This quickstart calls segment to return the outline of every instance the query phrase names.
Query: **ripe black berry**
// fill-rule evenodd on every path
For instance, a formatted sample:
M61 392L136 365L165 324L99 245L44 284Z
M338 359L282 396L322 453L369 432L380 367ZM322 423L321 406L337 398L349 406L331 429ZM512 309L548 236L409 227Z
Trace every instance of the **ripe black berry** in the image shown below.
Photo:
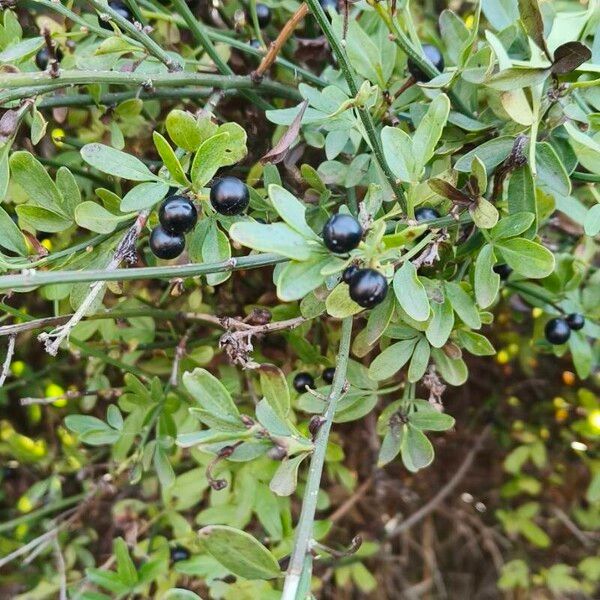
M173 195L164 200L160 207L158 215L161 224L169 233L182 234L187 233L193 229L197 221L197 209L190 199L184 196L177 195Z
M35 57L35 63L38 68L43 71L46 70L50 61L51 57L49 49L45 46L39 50ZM63 53L59 47L55 47L54 51L57 61L60 62L63 57Z
M364 231L356 218L347 214L336 214L329 219L323 228L322 234L325 246L334 253L345 253L355 248L359 245Z
M387 295L388 285L386 278L379 272L373 269L367 268L361 269L353 276L349 285L349 295L355 302L364 308L372 308L383 301Z
M182 546L177 546L170 549L170 557L173 562L177 562L189 559L190 555L189 550Z
M271 20L271 9L263 3L257 3L256 6L256 12L258 23L260 28L263 29L268 26Z
M159 224L151 233L149 242L151 250L156 257L167 260L176 258L182 253L185 247L185 237L181 234L174 234L167 231Z
M506 264L498 264L493 267L493 271L500 276L501 279L504 280L508 279L513 270L513 269Z
M354 276L359 270L359 268L355 265L351 265L345 269L342 274L342 279L345 283L350 284L351 281Z
M568 325L571 330L581 330L585 325L585 319L583 315L579 313L572 313L566 316L566 321Z
M108 2L108 6L128 21L132 21L133 19L132 15L128 7L123 3L118 0L113 0ZM112 25L111 27L110 21L106 21L100 18L99 22L100 26L108 30L112 30Z
M247 187L242 181L234 177L228 176L219 179L213 185L210 192L210 200L212 205L217 212L221 214L230 216L240 214L245 210L249 203L249 192Z
M328 384L332 384L333 382L334 377L335 373L335 369L334 367L331 367L327 368L323 371L322 376L323 380Z
M338 12L338 1L336 0L319 0L319 3L324 10L325 12L329 12L330 9L332 9L336 12Z
M548 342L554 345L560 345L566 343L571 335L571 331L567 322L565 319L557 317L549 320L545 327L545 336Z
M439 71L444 71L444 60L442 54L436 46L425 44L422 48L425 56L428 60ZM407 63L407 67L410 74L416 81L421 82L429 81L431 78L423 71L419 67L413 60L409 59Z
M296 391L300 393L303 393L307 391L306 389L307 387L313 389L315 388L315 384L314 379L309 373L305 372L301 372L296 375L293 380L293 386Z
M415 210L415 219L419 222L425 221L429 221L435 219L440 218L440 213L436 209L429 207L420 207Z

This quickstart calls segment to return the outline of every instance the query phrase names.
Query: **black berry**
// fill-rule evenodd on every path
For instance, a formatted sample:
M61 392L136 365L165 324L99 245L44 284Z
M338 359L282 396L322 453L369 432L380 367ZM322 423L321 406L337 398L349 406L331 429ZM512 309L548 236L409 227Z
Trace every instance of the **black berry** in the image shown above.
M256 14L258 22L259 28L263 29L268 26L271 20L271 9L263 3L257 3L256 6Z
M306 387L313 389L315 388L315 384L314 379L309 373L305 372L301 372L296 375L293 380L293 386L296 391L300 393L306 392Z
M189 559L190 555L189 551L185 547L181 546L178 546L171 548L170 553L171 560L174 562L177 562Z
M35 63L38 68L43 71L47 69L49 63L51 58L52 58L48 48L45 46L39 50L35 57ZM57 61L60 62L63 57L63 53L59 47L55 47L54 51Z
M342 279L345 283L350 284L351 281L354 276L359 270L359 268L355 265L351 265L345 269L342 274Z
M229 176L218 179L213 185L210 192L210 200L213 207L220 214L230 216L240 214L246 209L249 203L249 192L247 187L242 181L234 177Z
M185 247L185 237L181 234L174 234L167 231L159 224L151 233L149 242L151 250L156 257L167 260L176 258L182 253Z
M428 60L439 71L444 71L444 60L442 54L436 46L425 44L422 48L425 56ZM416 81L421 82L429 81L431 78L423 71L420 68L413 60L409 58L407 65L408 70L411 75Z
M336 0L319 0L319 3L324 10L325 12L329 12L330 9L332 9L337 12L338 12L338 1Z
M160 207L158 215L160 223L168 232L178 234L183 234L192 230L196 224L197 220L197 209L191 200L184 196L177 195L173 195L164 200Z
M123 3L117 0L112 1L108 2L108 6L117 13L128 21L132 21L133 19L132 15L128 7ZM112 30L112 25L111 27L110 21L106 21L100 18L99 22L101 27L108 30Z
M568 325L571 330L581 330L585 325L585 319L583 315L579 313L572 313L566 316L566 321Z
M419 222L425 221L429 221L435 219L440 218L440 213L436 209L429 207L420 207L415 210L415 219Z
M323 380L328 384L332 384L333 382L334 377L335 373L335 369L334 367L331 367L327 368L323 371L322 376Z
M383 301L387 295L388 285L386 278L379 272L373 269L367 268L361 269L353 276L349 285L349 295L355 302L364 308L372 308Z
M508 279L513 270L513 269L506 264L498 264L493 267L493 271L500 276L501 279L504 280Z
M549 320L545 327L545 336L548 342L554 345L560 345L567 342L571 334L571 330L566 320L559 317Z
M356 218L347 214L336 214L329 219L323 228L322 234L325 246L334 253L345 253L355 248L359 245L364 231Z

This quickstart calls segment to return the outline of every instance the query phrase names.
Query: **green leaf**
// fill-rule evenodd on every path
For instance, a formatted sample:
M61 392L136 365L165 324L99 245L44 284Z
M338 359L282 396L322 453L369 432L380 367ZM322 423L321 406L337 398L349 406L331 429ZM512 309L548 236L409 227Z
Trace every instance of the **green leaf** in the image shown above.
M446 296L450 301L454 310L465 324L472 328L477 329L481 328L481 321L478 310L472 297L464 290L462 286L455 282L449 281L445 283L445 290Z
M421 120L413 136L412 143L412 150L415 163L415 180L419 179L422 171L425 166L433 156L436 146L440 139L443 129L446 124L450 110L450 102L448 98L445 94L439 94L431 102L425 115Z
M458 333L458 340L463 347L473 355L481 356L494 355L496 352L492 345L487 338L480 334L471 331L459 330Z
M408 134L399 128L387 126L383 128L381 135L382 145L385 158L394 176L402 181L409 182L413 180L413 174L415 171L415 164L412 146L412 140Z
M214 221L208 228L202 246L202 259L208 263L228 261L231 257L231 247L227 235L221 230ZM206 278L209 285L214 286L224 282L231 276L230 270L220 273L207 274Z
M298 470L301 463L308 455L308 453L302 453L293 457L284 459L278 467L271 481L269 486L272 492L279 496L287 497L295 492L297 485Z
M474 205L469 206L469 212L473 219L474 224L481 229L489 229L495 226L498 221L499 215L498 211L494 205L483 197L478 197Z
M524 165L514 170L510 176L507 194L507 198L509 213L511 215L522 213L534 214L534 219L530 227L524 237L532 238L535 234L537 230L537 208L535 196L534 182L529 165Z
M358 313L365 310L350 298L348 285L344 283L339 283L326 298L326 306L328 314L337 318L344 318Z
M22 151L17 151L12 154L9 161L11 174L13 179L25 192L29 199L30 203L55 213L60 217L67 218L67 216L62 209L63 199L57 187L50 177L42 164L28 152ZM58 231L57 229L53 229L48 231Z
M161 182L144 182L132 188L123 198L120 204L120 210L127 213L132 212L138 212L152 207L164 198L169 190L168 184Z
M16 210L21 228L32 232L39 231L43 231L52 233L63 231L71 226L73 223L72 219L66 217L61 213L39 206L26 204L28 205L17 205Z
M486 83L487 86L500 91L508 91L541 85L547 79L550 74L550 69L546 68L514 67L499 72L491 77Z
M121 537L114 539L113 550L115 554L118 578L131 589L137 583L138 579L136 568L129 554L126 542Z
M554 270L555 262L554 255L547 248L533 241L521 238L512 238L514 239L496 241L495 246L500 249L507 264L518 273L526 277L533 278L544 278L551 274Z
M390 425L385 434L379 452L377 466L382 467L394 460L401 450L404 432L406 428L395 423Z
M285 376L279 368L273 365L264 363L259 368L259 375L262 394L270 405L280 416L284 418L288 415L291 403L289 390Z
M44 44L44 38L40 36L23 40L10 46L0 53L0 63L5 64L15 63L16 64L34 55Z
M198 149L195 155L190 172L192 183L195 189L199 189L203 187L212 179L219 168L224 164L224 160L229 143L230 136L227 131L213 136L203 142Z
M471 172L472 162L476 156L482 162L488 174L492 173L495 167L504 161L510 153L514 144L514 138L510 136L502 136L484 143L478 146L460 158L456 163L454 168L459 171L464 172Z
M84 161L101 172L117 177L133 181L156 181L160 179L149 171L148 167L142 161L131 155L121 151L105 145L97 143L92 143L84 146L81 150L81 155Z
M81 227L99 233L110 233L115 230L122 218L110 212L100 205L92 201L85 201L78 205L75 210L75 221Z
M413 353L407 376L408 380L412 383L420 380L424 375L430 360L431 350L428 340L424 337L421 337L418 342Z
M193 371L184 373L182 380L186 389L196 402L204 409L210 412L223 417L235 417L239 418L239 412L231 396L223 384L214 376L206 370L202 368L197 368Z
M118 596L128 593L130 590L129 586L123 583L117 573L103 569L89 568L85 570L86 577L90 582L103 588L113 593Z
M440 349L447 341L454 325L454 312L450 300L446 297L443 303L432 302L431 306L433 314L425 333L428 341L433 346Z
M402 437L401 448L401 454L404 465L410 472L416 472L428 466L432 463L434 456L433 446L426 436L418 429L410 425L404 427L404 433Z
M586 235L591 236L596 236L600 231L600 204L596 204L587 211L584 224L584 228Z
M493 240L499 240L518 236L529 229L535 219L535 215L533 213L523 212L515 213L500 220L498 223L489 233Z
M153 463L160 482L163 489L171 487L175 481L175 473L166 453L158 444L155 449Z
M57 172L56 177L56 184L62 199L61 206L63 210L69 217L74 218L74 213L76 208L81 201L81 194L75 177L67 167L60 167Z
M477 301L481 308L485 308L491 305L495 299L499 290L500 278L493 270L496 260L492 246L488 244L481 249L475 262L474 279L475 294Z
M232 225L229 232L231 238L243 245L262 252L272 252L299 261L311 260L319 246L309 242L301 235L284 223L262 224L251 222L237 222Z
M279 185L271 184L268 189L269 197L273 206L285 223L301 235L310 240L314 240L320 242L320 239L307 224L305 214L306 208L296 197Z
M330 259L316 254L312 259L302 262L292 261L283 267L277 279L277 295L283 301L287 302L300 299L324 283L325 277L322 273L322 269L329 263Z
M519 14L517 0L482 0L482 10L486 18L496 30L502 30L506 28L519 18Z
M567 122L564 126L570 138L571 145L581 165L593 173L600 174L600 144L594 139L581 131L571 123Z
M446 431L455 425L455 419L449 415L440 411L427 401L423 400L414 400L413 405L417 411L408 413L408 418L410 425L420 430L427 431Z
M249 579L273 579L279 577L281 573L278 562L268 549L246 532L232 527L220 525L212 525L199 530L199 536L207 550L216 560L235 575Z
M462 358L452 359L445 354L442 349L433 348L431 353L440 374L447 383L454 386L460 386L466 382L468 375L468 370L466 365Z
M594 360L592 347L588 341L586 335L581 331L573 331L568 342L577 374L581 379L585 379L590 375Z
M387 379L392 376L401 369L408 361L412 355L414 349L417 342L417 338L413 338L395 343L391 345L378 355L374 359L369 368L369 377L375 381L379 381Z
M0 237L0 246L21 256L27 256L28 252L25 236L23 234L5 210L0 206L0 230L2 234Z
M189 186L190 183L177 156L166 139L159 133L155 131L153 134L153 140L156 148L165 166L174 180L183 186Z
M218 128L209 118L198 120L190 113L180 110L172 110L167 116L165 123L168 134L174 143L181 148L189 152L195 152L204 140L215 134Z
M403 266L394 274L393 285L394 291L400 305L407 314L416 321L425 321L429 316L430 309L429 302L425 289L418 277L416 269L410 261L404 261Z

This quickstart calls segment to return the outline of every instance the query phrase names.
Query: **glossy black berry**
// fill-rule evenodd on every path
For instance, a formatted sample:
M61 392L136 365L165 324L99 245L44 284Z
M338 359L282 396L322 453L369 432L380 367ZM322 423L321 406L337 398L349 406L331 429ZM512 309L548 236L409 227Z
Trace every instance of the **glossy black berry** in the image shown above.
M440 213L436 209L429 207L420 207L415 210L415 219L419 222L425 221L429 221L435 219L440 218Z
M296 375L293 380L293 386L296 391L300 393L306 392L306 387L313 389L315 389L315 384L314 379L309 373L305 372L301 372Z
M185 547L181 546L177 546L170 549L170 557L173 562L177 562L189 559L190 555L189 551Z
M351 281L354 276L359 270L359 268L355 265L351 265L345 269L342 274L342 279L345 283L350 284Z
M35 57L35 63L38 68L43 71L46 70L49 64L51 57L49 49L45 46L39 50ZM59 47L55 47L54 51L57 61L60 62L63 57L63 53Z
M268 26L271 20L271 9L263 3L257 3L256 6L256 14L258 22L259 28L263 29Z
M566 316L566 321L568 325L571 330L581 330L585 325L585 319L583 315L579 313L572 313Z
M347 214L336 214L329 219L323 228L322 234L324 243L327 248L333 252L338 253L346 253L358 246L362 238L363 230L360 224L356 218Z
M185 247L185 237L181 234L174 234L167 231L160 225L152 230L149 242L151 250L156 257L167 260L176 258L182 253Z
M218 179L213 185L210 192L210 200L213 207L220 214L230 216L240 214L246 209L249 203L249 192L247 187L242 181L234 177L229 176Z
M183 234L192 230L196 224L197 220L197 209L191 200L185 196L173 195L164 200L159 209L158 215L160 223L168 232L178 234Z
M123 3L117 0L112 1L108 2L108 6L117 13L128 21L132 21L133 19L132 15L128 7ZM99 23L102 28L109 30L113 30L110 20L106 21L102 19L99 19Z
M425 44L422 48L424 54L430 63L440 72L444 70L444 60L440 51L436 46ZM416 81L421 82L429 81L431 78L423 71L419 67L413 60L409 59L407 65L408 70L411 75Z
M327 368L323 371L322 376L323 380L328 384L332 384L333 382L334 377L335 373L335 369L334 367L331 367Z
M349 285L349 294L352 300L364 308L372 308L380 303L385 299L388 289L388 283L385 277L379 272L373 269L368 268L361 269L353 276Z
M508 278L513 271L513 269L506 264L497 264L493 267L493 271L500 276L501 279L504 280L508 279Z
M336 0L319 0L319 3L324 10L325 12L329 12L330 9L332 9L336 12L340 11L339 10L338 5L338 1Z
M554 345L560 345L567 342L571 334L571 330L566 320L558 317L549 320L545 327L545 336L548 342Z

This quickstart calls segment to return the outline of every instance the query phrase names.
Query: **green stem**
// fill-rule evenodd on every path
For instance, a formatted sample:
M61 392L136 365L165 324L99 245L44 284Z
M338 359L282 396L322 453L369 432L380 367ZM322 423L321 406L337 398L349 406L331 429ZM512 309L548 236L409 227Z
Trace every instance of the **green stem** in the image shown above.
M317 433L314 443L314 451L312 455L306 484L301 512L297 526L293 550L285 580L282 600L295 600L300 582L303 576L306 563L305 559L310 550L310 544L312 536L318 496L329 436L338 402L343 394L343 389L346 383L346 376L350 352L353 318L349 316L343 320L341 337L333 383L324 415L324 420Z
M204 26L195 18L185 0L173 0L174 7L184 20L189 28L194 38L202 47L223 75L233 75L233 71L225 61L219 55L211 41ZM268 110L274 108L267 102L258 96L253 92L247 92L243 94L257 106L263 110Z
M54 512L67 508L76 504L88 496L85 492L77 495L62 499L38 509L6 522L0 523L0 533L3 533L12 529L24 523L28 523L34 521Z
M572 179L581 181L590 182L600 182L600 175L575 171L571 173Z
M138 72L102 71L82 71L78 70L68 71L61 71L58 80L52 78L48 72L22 73L0 73L0 89L11 89L27 87L36 88L43 87L51 83L56 84L59 80L65 87L72 85L107 84L134 86L154 87L158 88L186 86L213 87L226 90L233 89L245 89L254 88L299 102L302 98L296 89L286 85L266 79L259 84L255 84L249 76L223 75L200 73L189 73L183 72L147 74Z
M345 51L333 30L330 22L324 10L318 0L306 0L311 12L317 21L328 41L336 57L349 89L351 96L356 97L359 90ZM358 112L377 163L387 179L403 211L406 212L407 206L405 195L401 186L392 172L385 158L380 138L376 130L372 116L367 108L359 108Z
M529 286L523 286L516 282L510 282L506 282L506 287L507 287L525 295L528 295L541 301L553 307L560 312L564 313L563 309L560 308L550 297L545 295L540 291L531 289Z

